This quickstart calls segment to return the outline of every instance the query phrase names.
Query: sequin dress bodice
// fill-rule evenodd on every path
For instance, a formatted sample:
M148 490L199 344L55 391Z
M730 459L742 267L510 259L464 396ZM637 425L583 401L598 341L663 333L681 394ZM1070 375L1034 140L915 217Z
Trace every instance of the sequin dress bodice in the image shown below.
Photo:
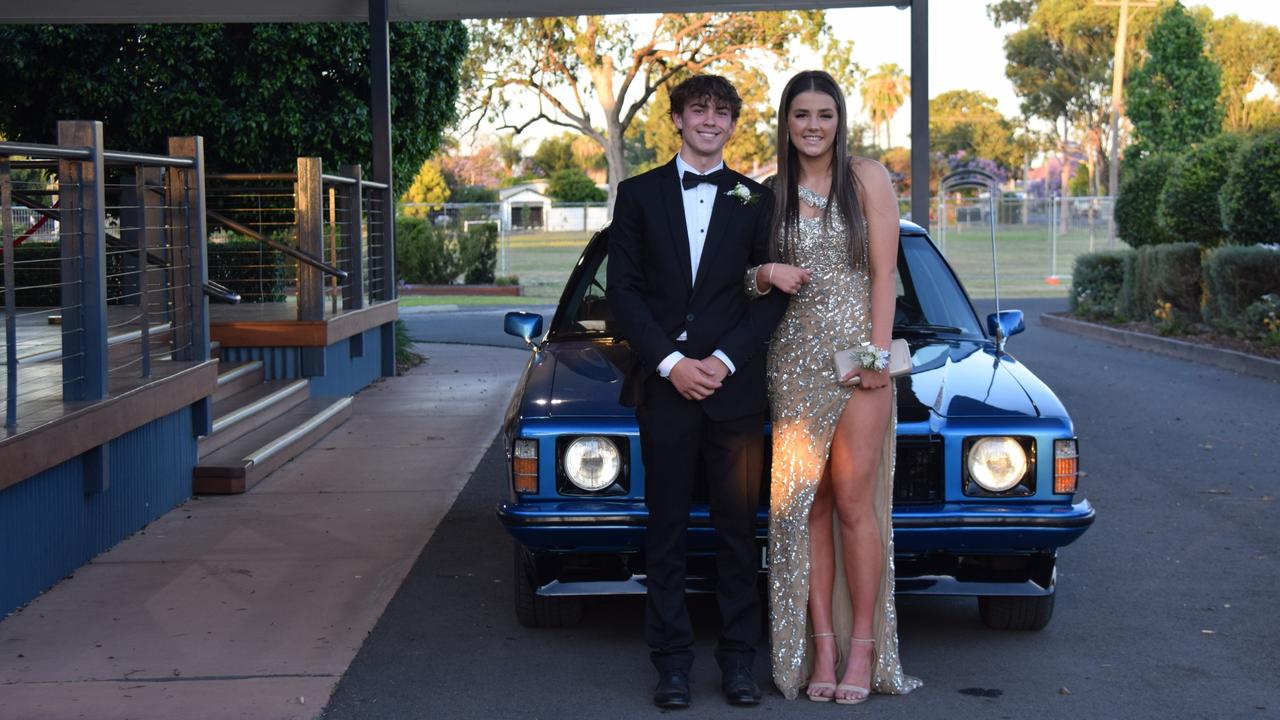
M835 429L854 388L839 385L832 366L832 352L870 339L870 307L866 241L854 249L860 256L851 264L849 238L839 213L833 211L828 218L801 218L789 252L789 263L812 271L811 278L793 297L771 340L767 360L772 429L771 509L769 542L772 663L775 683L787 698L796 698L812 671L813 645L808 610L810 559L808 525L809 512L830 451ZM876 658L871 687L875 692L901 694L920 686L920 681L903 673L898 657L893 582L891 506L896 416L889 421L876 483L876 511L887 560L874 621ZM837 592L833 606L834 626L843 657L848 657L848 639L852 629L852 614L847 593ZM813 207L825 208L826 199L801 186L800 198ZM837 563L836 588L845 587L841 563ZM748 290L754 289L754 275L749 275ZM840 557L838 534L835 557Z

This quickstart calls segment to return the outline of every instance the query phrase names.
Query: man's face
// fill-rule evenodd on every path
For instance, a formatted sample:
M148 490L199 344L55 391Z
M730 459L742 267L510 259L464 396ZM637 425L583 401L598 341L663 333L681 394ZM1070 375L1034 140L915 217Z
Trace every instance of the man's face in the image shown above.
M691 153L702 158L718 160L736 125L729 108L716 103L713 98L708 97L689 101L681 112L672 114L673 120L682 137L682 153Z

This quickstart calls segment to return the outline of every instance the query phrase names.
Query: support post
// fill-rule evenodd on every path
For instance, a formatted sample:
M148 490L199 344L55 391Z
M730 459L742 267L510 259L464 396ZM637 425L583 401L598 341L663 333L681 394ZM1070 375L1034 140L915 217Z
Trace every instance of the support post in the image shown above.
M912 221L928 231L930 202L929 192L930 170L930 160L928 70L928 0L911 0L911 97L912 105L911 128L911 175L912 179L911 202Z
M365 267L363 221L363 175L360 165L354 164L341 167L341 174L355 179L356 183L339 188L339 212L343 219L346 241L341 250L340 260L349 274L343 290L343 305L345 309L359 309L364 307L364 275Z
M17 429L17 389L18 371L16 315L15 260L16 245L13 230L11 207L11 173L9 156L2 156L0 160L0 237L3 241L3 272L6 344L6 404L5 427L10 433Z
M102 123L96 121L58 121L58 145L87 148L90 153L89 159L65 159L59 161L59 177L61 210L60 237L62 312L63 395L65 401L93 401L105 398L107 391L107 342L104 191Z
M385 193L385 204L380 220L382 225L380 254L382 259L384 277L375 300L388 301L397 298L394 231L395 219L395 198L393 181L390 71L389 50L389 0L369 0L370 51L371 103L371 116L373 141L372 156L372 179L387 186Z
M324 220L324 204L321 159L314 157L299 157L297 161L297 178L295 188L297 223L298 249L316 258L325 257L323 240ZM322 270L300 260L298 264L297 299L297 320L302 321L324 320L324 278Z
M178 172L170 169L167 192L169 204L176 216L167 223L172 233L170 243L174 256L170 263L173 284L175 314L184 313L182 326L174 317L174 341L178 360L204 361L209 359L209 338L208 301L203 292L207 277L207 237L203 151L203 139L199 136L169 138L169 155L194 159L194 167Z

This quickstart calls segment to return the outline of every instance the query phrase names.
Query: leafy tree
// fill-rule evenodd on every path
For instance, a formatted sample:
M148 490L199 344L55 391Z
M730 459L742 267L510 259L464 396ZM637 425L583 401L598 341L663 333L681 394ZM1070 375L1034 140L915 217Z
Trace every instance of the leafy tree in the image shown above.
M9 88L0 107L0 130L15 141L53 142L57 119L86 118L103 120L106 145L112 150L162 151L167 136L203 135L207 164L211 170L290 171L299 156L319 156L330 167L370 160L368 29L357 23L274 24L68 25L56 26L0 25L0 45L6 49L6 61L0 64L0 87ZM396 191L403 192L424 160L436 152L443 131L453 119L461 65L467 49L467 31L461 23L393 23L390 40Z
M441 208L441 204L449 200L451 193L438 162L433 160L424 162L409 188L401 198L401 202L423 205L418 207L405 207L402 214L408 217L425 218L432 212L438 212Z
M1023 26L1005 38L1006 74L1020 98L1024 115L1045 120L1052 125L1060 152L1065 158L1073 130L1088 129L1083 140L1094 146L1089 154L1102 159L1111 144L1121 139L1109 137L1111 76L1117 25L1115 8L1095 4L1092 0L999 0L987 6L989 15L997 25L1014 24ZM1141 47L1145 32L1155 15L1155 10L1138 8L1132 11L1126 58L1132 58ZM1068 179L1064 176L1059 179L1065 185Z
M550 177L560 170L578 167L573 148L574 136L570 133L563 133L558 136L544 138L530 158L533 173L546 177Z
M508 133L497 136L496 147L499 158L509 175L517 174L525 159L523 152L524 141L519 138L515 133Z
M554 199L564 202L600 202L607 199L607 193L597 187L593 181L580 169L576 167L567 167L557 171L551 176L547 191L548 195Z
M1163 11L1151 29L1146 44L1148 56L1132 75L1125 90L1127 113L1134 127L1135 141L1145 151L1176 151L1217 134L1221 131L1223 112L1217 101L1220 91L1220 71L1214 61L1205 55L1204 38L1197 21L1176 1Z
M656 17L649 31L643 33L637 20L596 16L579 16L479 21L471 26L475 40L467 65L472 111L478 116L503 117L517 133L537 121L562 126L592 139L604 153L608 169L610 206L618 183L630 174L625 149L625 132L657 91L682 73L721 71L740 65L754 52L782 59L796 39L814 45L826 25L821 11L793 12L665 14ZM514 100L535 98L539 108L518 122L505 117Z
M1077 167L1069 182L1067 189L1068 195L1076 197L1090 195L1090 172L1088 166L1080 163Z
M1231 241L1240 244L1276 243L1276 228L1280 226L1280 129L1258 134L1245 143L1235 157L1220 196L1223 221Z
M875 73L870 75L863 81L860 92L864 107L867 111L876 135L880 127L884 127L886 149L891 147L890 130L890 121L904 103L910 91L910 83L902 68L892 62L881 65Z
M772 162L775 152L773 129L777 112L769 101L767 77L756 68L731 68L725 76L738 88L743 101L743 107L735 130L724 151L726 165L748 173ZM637 170L646 169L668 162L679 150L681 139L670 115L669 87L663 86L632 125L643 145L651 150L650 162L634 166Z
M1223 134L1205 142L1181 154L1171 166L1159 199L1157 219L1167 232L1183 240L1196 242L1208 248L1227 240L1218 199L1241 144L1240 135Z
M1280 107L1274 99L1260 98L1251 101L1247 99L1262 81L1270 81L1273 85L1280 86L1280 28L1255 22L1245 21L1233 15L1207 21L1204 28L1209 54L1221 69L1221 91L1218 99L1224 110L1224 130L1238 132L1269 127L1274 123L1280 124L1280 119L1271 119L1280 114Z
M493 203L498 201L499 197L498 190L494 188L472 185L463 185L451 190L450 200L455 203Z
M931 148L936 151L948 155L963 151L974 156L991 159L1006 170L1015 170L1020 167L1027 149L1024 142L1015 137L1014 125L998 112L996 99L978 91L956 90L942 93L930 100L929 132Z

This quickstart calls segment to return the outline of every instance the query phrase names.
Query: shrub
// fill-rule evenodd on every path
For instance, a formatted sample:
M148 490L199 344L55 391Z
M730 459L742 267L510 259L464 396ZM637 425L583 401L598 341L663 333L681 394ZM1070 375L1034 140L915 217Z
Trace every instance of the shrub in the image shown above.
M483 223L472 226L463 236L460 243L460 266L467 284L489 284L494 282L496 265L498 228L495 223Z
M1245 332L1247 323L1246 313L1250 305L1265 295L1280 292L1280 250L1259 246L1243 246L1227 245L1212 251L1204 261L1204 271L1206 291L1205 317L1213 326L1232 332Z
M1123 285L1120 294L1124 303L1123 314L1132 319L1151 319L1158 308L1164 314L1158 317L1167 328L1198 322L1200 318L1201 279L1200 264L1200 247L1193 242L1140 247L1133 255L1132 263L1126 261Z
M1172 163L1158 202L1157 220L1168 234L1183 241L1196 242L1205 247L1218 246L1226 240L1226 230L1223 224L1219 196L1242 140L1239 135L1223 134L1192 148Z
M209 279L222 285L239 294L243 303L285 302L286 261L283 254L253 239L232 235L228 240L221 242L210 242L207 246L207 270Z
M454 203L494 203L498 201L499 197L497 189L476 185L465 185L454 188L451 196L450 201Z
M406 282L430 284L452 284L459 274L458 244L454 233L435 227L427 220L400 216L396 223L396 253L397 275Z
M518 275L512 274L498 277L495 280L495 284L499 286L516 286L520 284L520 279Z
M554 199L563 202L600 202L607 199L607 193L596 187L595 183L581 170L575 167L568 167L557 171L552 174L548 185L547 194Z
M1255 337L1261 340L1267 346L1280 346L1280 295L1269 293L1247 307L1245 314L1245 329L1244 334L1248 337Z
M1167 174L1175 158L1170 154L1158 153L1145 156L1126 156L1122 163L1122 178L1114 210L1115 221L1119 236L1132 247L1138 247L1172 242L1173 238L1157 223L1157 210Z
M1125 257L1134 255L1132 251L1090 253L1077 257L1074 265L1070 301L1071 313L1090 319L1115 319L1119 313L1118 305L1124 277Z
M59 244L28 242L15 248L14 259L16 302L18 307L56 307L61 305L61 266ZM0 289L4 279L0 276ZM4 255L0 253L0 261Z
M1269 131L1253 137L1237 152L1220 195L1222 219L1231 242L1243 245L1277 242L1277 230L1280 226L1280 131Z

